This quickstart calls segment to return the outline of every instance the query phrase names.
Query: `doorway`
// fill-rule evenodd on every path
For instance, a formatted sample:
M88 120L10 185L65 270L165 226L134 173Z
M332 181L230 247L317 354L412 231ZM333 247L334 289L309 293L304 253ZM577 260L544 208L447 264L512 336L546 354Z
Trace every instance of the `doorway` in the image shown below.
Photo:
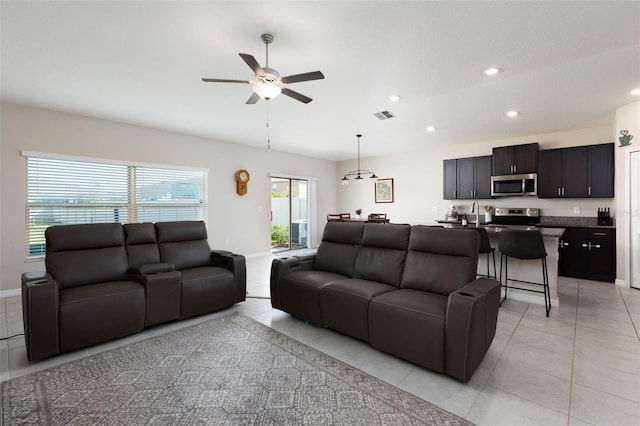
M635 151L630 154L630 174L631 178L630 187L630 214L631 266L631 286L635 288L640 288L640 151Z
M271 252L277 252L307 248L309 243L308 233L309 217L309 185L307 180L282 177L271 177Z

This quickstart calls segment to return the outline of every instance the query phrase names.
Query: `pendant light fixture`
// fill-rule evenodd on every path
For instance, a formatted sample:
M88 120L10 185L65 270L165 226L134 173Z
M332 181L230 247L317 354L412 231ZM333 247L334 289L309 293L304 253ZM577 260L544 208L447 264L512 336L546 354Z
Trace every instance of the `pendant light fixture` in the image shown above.
M359 184L363 182L364 180L363 176L371 175L368 178L373 179L378 178L373 171L360 169L360 142L361 134L356 134L358 146L357 157L357 170L354 170L347 173L344 176L341 180L342 185L349 185L349 178L355 176L355 181Z

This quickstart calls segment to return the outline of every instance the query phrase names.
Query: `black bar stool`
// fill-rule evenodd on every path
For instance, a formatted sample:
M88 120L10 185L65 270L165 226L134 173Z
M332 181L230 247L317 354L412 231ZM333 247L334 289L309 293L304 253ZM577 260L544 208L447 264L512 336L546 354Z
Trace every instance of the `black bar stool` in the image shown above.
M493 257L493 261L494 273L493 279L497 279L497 272L495 260L495 248L492 248L489 239L488 234L485 228L478 227L474 228L468 228L473 229L479 233L480 237L480 241L479 254L487 254L487 274L483 275L477 274L481 276L491 277L490 273L489 262L489 257L490 253Z
M506 301L508 288L540 293L544 293L545 302L546 316L548 317L551 306L551 302L548 273L546 259L547 254L544 245L542 234L538 231L506 230L501 230L499 237L499 249L501 253L501 262L500 281L502 282L503 259L504 259L505 281L503 285L504 291L504 297L501 302ZM511 279L511 281L543 286L542 291L528 288L509 286L508 269L508 257L524 260L542 259L542 268L543 282L541 283Z

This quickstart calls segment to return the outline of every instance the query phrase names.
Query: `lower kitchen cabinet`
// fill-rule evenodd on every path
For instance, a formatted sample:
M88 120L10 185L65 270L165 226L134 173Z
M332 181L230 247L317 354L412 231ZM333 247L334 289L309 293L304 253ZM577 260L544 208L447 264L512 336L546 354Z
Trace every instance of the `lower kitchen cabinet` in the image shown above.
M563 276L609 282L614 282L616 274L616 262L615 229L611 228L567 228L560 242L558 274Z

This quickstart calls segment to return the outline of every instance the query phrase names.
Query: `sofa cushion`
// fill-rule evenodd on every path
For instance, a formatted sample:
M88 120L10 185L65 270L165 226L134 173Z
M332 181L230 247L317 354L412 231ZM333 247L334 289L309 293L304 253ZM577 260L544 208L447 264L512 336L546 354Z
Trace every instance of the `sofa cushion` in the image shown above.
M320 312L320 305L319 296L321 288L334 281L344 279L343 275L333 273L324 271L310 270L291 272L282 277L279 282L280 303L282 310L289 313L294 316L307 321L315 325L323 325Z
M375 297L384 293L397 290L394 286L373 281L353 278L333 281L320 289L320 310L323 324L333 329L364 341L369 341L368 313L370 301Z
M229 307L234 304L235 288L235 279L233 274L230 270L220 267L198 267L181 270L181 298L180 317L182 319L215 311Z
M395 224L377 224L371 223L364 226L362 245L355 263L353 277L384 283L399 287L401 281L411 229L411 225Z
M211 257L211 251L207 239L207 231L204 221L178 221L176 222L159 222L155 224L156 231L161 262L171 263L179 270L209 265Z
M414 363L440 372L444 372L445 328L445 318L448 297L442 295L413 289L401 289L376 296L370 303L368 319L370 342L373 347L400 357Z
M343 275L349 277L353 276L353 267L360 248L364 224L360 223L340 222L328 222L324 229L322 243L318 248L314 262L314 269Z
M124 225L125 237L125 244L129 262L129 266L136 266L160 263L160 256L157 243L156 235L156 231L153 223L133 223Z
M63 352L124 336L141 331L145 325L145 291L143 285L129 281L113 281L64 289L59 292L59 304L60 350Z
M53 226L46 229L45 234L47 250L45 261L47 270L58 283L61 289L100 282L123 280L127 277L128 264L123 227L118 223L101 223L97 224L88 224Z
M479 237L477 233L471 230L461 229L450 229L422 226L414 226L411 232L408 252L400 287L407 289L414 289L446 295L461 288L475 279L476 275L478 257Z

